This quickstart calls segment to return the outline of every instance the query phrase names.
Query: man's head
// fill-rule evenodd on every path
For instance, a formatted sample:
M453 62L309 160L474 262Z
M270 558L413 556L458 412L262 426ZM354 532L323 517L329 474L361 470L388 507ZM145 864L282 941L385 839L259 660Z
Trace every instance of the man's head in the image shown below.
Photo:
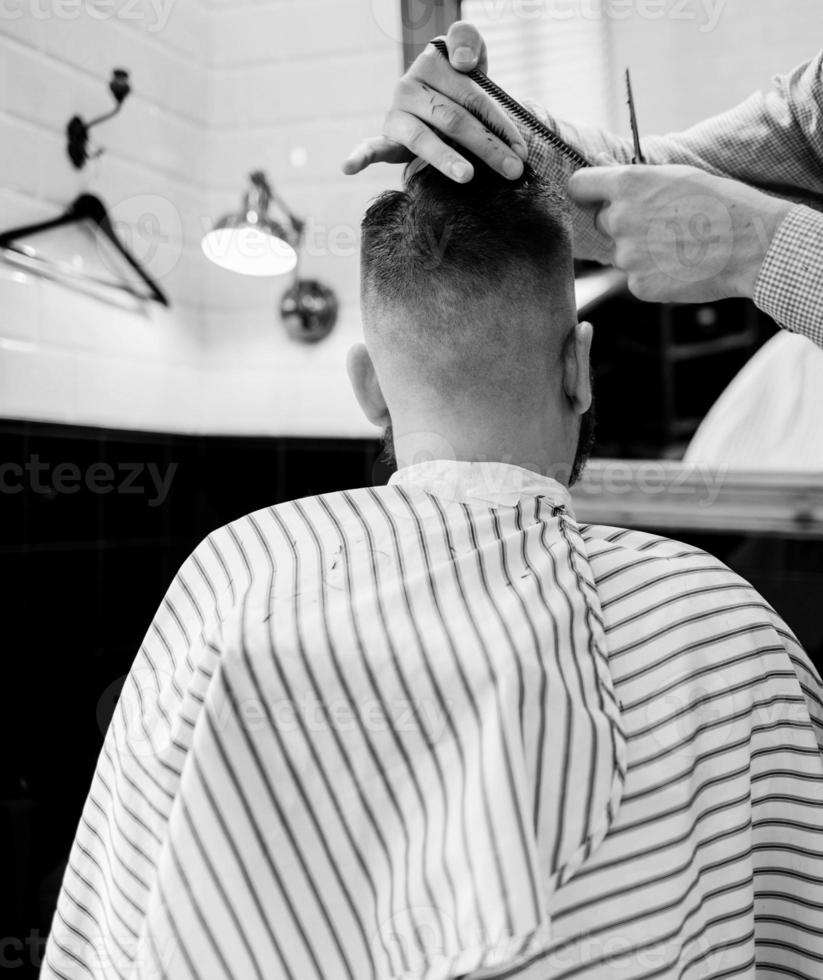
M366 346L358 345L349 355L349 371L359 401L370 420L392 431L400 466L428 457L512 462L567 481L581 465L579 449L592 435L580 417L591 422L588 360L592 328L576 323L569 219L564 201L533 177L512 185L475 161L475 178L466 185L456 184L427 165L406 179L404 190L384 193L369 208L362 223L361 292Z

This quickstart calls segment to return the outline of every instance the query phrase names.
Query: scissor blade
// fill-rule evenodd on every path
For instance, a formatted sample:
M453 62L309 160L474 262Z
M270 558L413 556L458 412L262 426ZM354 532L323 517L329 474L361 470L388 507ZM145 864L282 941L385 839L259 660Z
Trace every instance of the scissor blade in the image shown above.
M635 164L645 164L646 160L641 148L640 141L639 130L633 94L630 71L627 68L626 75L627 99L630 113L630 117L635 156L633 162Z

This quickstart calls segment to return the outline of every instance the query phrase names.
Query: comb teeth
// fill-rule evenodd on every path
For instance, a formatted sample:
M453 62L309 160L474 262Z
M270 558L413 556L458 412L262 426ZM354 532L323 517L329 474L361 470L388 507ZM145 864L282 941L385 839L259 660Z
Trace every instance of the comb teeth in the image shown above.
M556 132L549 128L478 69L474 69L467 75L498 103L532 132L550 144L578 168L591 167L591 163L580 153L564 141ZM508 145L508 139L494 126L477 113L471 113L491 132ZM446 43L441 39L436 39L431 42L444 58L448 59L448 51Z

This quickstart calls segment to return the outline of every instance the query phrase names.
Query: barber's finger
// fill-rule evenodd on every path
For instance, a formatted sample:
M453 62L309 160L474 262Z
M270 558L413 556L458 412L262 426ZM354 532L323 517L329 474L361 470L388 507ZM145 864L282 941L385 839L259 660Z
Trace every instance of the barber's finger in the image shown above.
M392 163L400 163L407 162L413 159L414 155L408 148L384 136L368 138L361 142L349 155L341 166L343 173L350 175L357 174L372 164L379 162Z
M458 21L452 24L446 37L446 42L452 67L457 71L466 72L478 68L485 73L488 66L487 51L485 43L478 29L473 25L465 21Z
M612 201L618 194L626 167L609 166L603 167L584 168L575 172L570 179L568 185L568 194L574 202L582 206L591 205Z
M387 116L384 133L388 138L408 148L412 155L426 161L442 173L459 183L466 183L475 175L472 165L441 140L431 128L418 118L407 113L393 111Z
M606 204L598 207L594 215L594 225L596 230L605 237L611 239L613 236L613 230L611 222L611 205Z
M478 120L455 101L411 78L406 84L405 103L413 106L411 113L390 112L385 124L384 135L391 139L403 143L408 134L410 126L412 131L420 128L409 123L409 119L423 123L437 133L446 134L452 143L465 148L497 172L510 179L521 177L523 170L523 161L499 140ZM435 159L430 159L416 147L411 147L417 156L422 156L439 168L439 160L445 153L452 159L458 151L449 148L440 139L435 143L428 141L427 145L433 148L437 155ZM417 87L418 93L415 99L408 91L412 87Z
M502 140L490 133L487 138L489 154L493 154L508 146L524 161L529 155L525 140L517 126L507 112L499 105L472 79L454 69L431 43L418 58L397 88L395 98L395 107L422 116L420 109L439 93L446 96L468 111L470 115L478 117L492 129L501 134ZM482 160L498 170L483 148L478 154ZM422 94L409 87L415 82L423 88Z
M609 220L609 205L596 209L593 218L593 222L596 233L596 245L593 257L596 257L597 261L613 267L617 267L616 257L618 244L612 236L612 227Z

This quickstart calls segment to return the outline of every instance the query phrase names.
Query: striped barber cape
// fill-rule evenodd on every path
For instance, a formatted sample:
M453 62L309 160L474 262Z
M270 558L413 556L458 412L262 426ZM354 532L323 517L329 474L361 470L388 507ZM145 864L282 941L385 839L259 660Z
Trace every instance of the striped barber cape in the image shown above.
M785 625L750 586L702 550L646 534L575 523L567 490L546 477L506 464L431 461L400 470L387 486L309 498L259 511L211 534L193 553L172 583L128 676L104 743L65 874L41 975L48 978L287 978L291 980L442 980L466 975L531 980L823 976L823 689L819 673Z

